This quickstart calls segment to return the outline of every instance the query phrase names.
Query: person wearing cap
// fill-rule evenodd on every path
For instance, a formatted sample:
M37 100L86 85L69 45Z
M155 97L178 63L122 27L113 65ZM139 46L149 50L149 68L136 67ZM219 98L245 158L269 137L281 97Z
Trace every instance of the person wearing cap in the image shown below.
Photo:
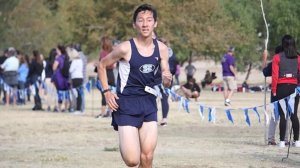
M3 75L4 84L8 87L3 88L6 92L6 105L9 105L10 103L10 95L13 95L13 102L16 106L16 94L18 83L18 75L19 61L17 57L17 53L15 49L16 48L10 47L8 50L8 57L1 66L1 68L4 70ZM12 89L9 88L14 88ZM14 93L11 93L12 92Z
M223 91L225 102L225 106L229 106L231 103L231 97L232 97L234 92L237 88L236 77L236 68L234 54L234 47L230 47L227 52L223 57L222 60L222 65L223 83L224 91Z

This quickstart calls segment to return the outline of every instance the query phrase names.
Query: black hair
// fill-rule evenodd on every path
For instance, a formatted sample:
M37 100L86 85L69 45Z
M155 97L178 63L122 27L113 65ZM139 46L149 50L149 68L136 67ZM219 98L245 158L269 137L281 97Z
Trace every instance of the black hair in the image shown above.
M153 13L153 17L156 22L157 18L157 12L156 10L152 5L148 4L143 4L139 6L135 11L133 17L133 22L135 22L138 14L143 11L149 11Z
M38 50L33 50L33 58L37 63L42 64L43 64L43 61L40 54Z
M283 52L283 47L280 45L278 45L275 49L275 54L277 54L281 52Z
M52 66L55 60L57 53L55 48L52 48L50 51L48 58L49 64L52 68Z
M73 45L73 48L79 52L81 51L81 45L79 43L75 43L77 44Z
M63 55L67 55L66 49L64 45L60 45L60 43L57 47Z
M297 53L296 44L294 38L290 35L284 35L282 39L282 44L281 44L286 57L289 58L293 58L297 57Z

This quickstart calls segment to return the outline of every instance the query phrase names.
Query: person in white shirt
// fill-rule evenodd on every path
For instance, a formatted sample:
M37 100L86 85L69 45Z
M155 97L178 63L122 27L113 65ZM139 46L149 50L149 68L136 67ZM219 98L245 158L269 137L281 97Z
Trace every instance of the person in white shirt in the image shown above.
M87 75L86 70L87 72L87 64L88 62L87 55L85 55L81 48L81 45L78 43L74 45L74 49L78 51L76 52L78 52L83 63L83 85L84 87L87 82L88 82ZM85 109L85 94L83 89L81 96L82 100L81 106L81 110L84 111Z
M71 60L71 65L69 71L71 80L72 88L72 93L71 106L70 110L71 112L75 110L76 110L76 114L79 114L83 112L82 105L82 98L83 86L82 88L83 82L83 62L81 59L80 55L75 49L71 48L66 48L67 52Z
M18 71L17 73L19 66L19 59L15 56L17 56L17 51L12 47L11 46L8 50L8 57L1 66L1 67L4 71L3 73L3 77L5 85L6 85L4 89L6 92L6 105L9 105L10 103L10 95L13 95L13 102L15 106L16 104L16 95L18 83Z

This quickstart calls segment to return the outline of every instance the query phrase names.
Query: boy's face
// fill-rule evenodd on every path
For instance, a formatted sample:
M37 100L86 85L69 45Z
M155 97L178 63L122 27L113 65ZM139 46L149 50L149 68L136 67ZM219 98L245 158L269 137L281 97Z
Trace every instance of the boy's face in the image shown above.
M157 23L154 19L153 14L151 11L145 10L147 11L142 11L138 13L137 17L133 26L138 32L141 36L146 37L152 36L152 33L154 29L157 25Z

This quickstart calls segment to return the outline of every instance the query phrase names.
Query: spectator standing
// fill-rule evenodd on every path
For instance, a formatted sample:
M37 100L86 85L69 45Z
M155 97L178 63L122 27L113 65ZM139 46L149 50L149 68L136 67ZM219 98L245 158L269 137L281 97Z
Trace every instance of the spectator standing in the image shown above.
M187 76L187 81L188 83L189 79L193 78L194 74L196 71L196 69L194 65L191 64L192 60L190 59L187 66L185 68L185 72Z
M2 92L4 96L3 95L3 100L5 100L5 94L6 94L4 90L4 84L3 77L4 79L3 74L4 73L2 68L1 67L1 66L0 67L0 102L1 100L1 96ZM8 56L8 49L5 49L3 53L4 54L0 56L0 64L1 65L3 64L7 58Z
M17 52L14 47L10 47L8 50L8 57L1 66L1 68L4 70L3 74L4 86L5 84L4 89L6 93L5 98L6 98L6 102L5 100L7 107L10 103L10 95L14 96L13 97L13 104L16 105L17 93L18 79L18 75L19 61L17 57Z
M283 98L287 97L295 92L298 83L300 68L300 57L297 52L296 44L294 38L290 35L283 35L282 42L283 52L274 55L272 62L272 92L275 101L281 100ZM279 107L280 122L279 124L280 136L280 140L279 147L285 147L285 141L284 141L286 133L287 121L290 118L292 122L292 126L294 135L293 139L294 139L293 143L296 147L300 147L299 134L299 120L297 115L299 99L299 95L296 93L293 112L288 112L291 110L282 109L282 107Z
M64 111L69 109L69 103L70 99L69 94L69 90L70 86L69 81L69 76L67 75L63 75L64 67L65 65L66 67L69 63L69 58L63 45L58 45L56 49L57 55L57 56L54 62L53 67L54 74L53 75L53 80L56 87L58 98L58 111L60 112L64 112ZM62 105L64 102L64 109L62 109ZM69 70L70 69L66 68L68 74L69 71Z
M87 57L82 50L81 45L78 43L74 45L74 49L78 51L76 52L79 52L80 57L83 63L83 70L82 68L83 72L82 72L83 74L83 86L85 86L85 85L88 81L87 72L86 72L88 60ZM80 111L83 112L85 111L85 93L83 89L82 91L82 96L81 94L82 98L81 96L82 100L81 109Z
M45 89L46 91L45 102L47 106L47 111L51 111L52 110L51 107L52 107L54 112L56 112L58 111L57 106L57 95L55 86L53 82L52 83L52 78L54 73L52 68L57 55L56 49L54 47L52 50L51 48L48 58L46 59L45 76Z
M165 90L162 84L160 84L156 86L160 89L159 90L161 97L162 116L162 119L160 123L161 126L167 126L167 118L169 111L169 104L168 99L169 95L168 94ZM177 61L176 60L176 56L171 47L170 48L170 43L164 38L159 38L158 40L165 44L168 48L168 53L169 61L168 61L171 74L174 75L175 75L176 71L176 65Z
M181 71L181 67L178 61L176 61L176 67L175 78L175 82L172 84L180 85L179 76Z
M268 145L277 145L275 138L275 134L279 119L270 118L269 122L268 137ZM267 61L267 57L268 53L267 50L264 50L263 55L263 75L266 77L271 77L272 75L272 62L266 63ZM278 54L283 51L282 46L280 45L275 48L275 54ZM288 140L288 135L289 129L287 126L286 130L285 141L287 144ZM270 102L273 103L274 101L274 97L271 91L270 98Z
M100 61L106 57L113 49L112 40L107 36L103 36L101 40L101 50L99 58L99 62ZM116 63L114 63L106 67L108 83L108 84L111 88L112 86L115 87L115 83L114 70L115 66L116 68ZM108 109L106 100L103 92L101 90L102 100L101 104L102 104L101 108L101 112L100 116L104 117L108 117L111 116L111 111L112 110Z
M82 114L82 104L83 80L83 63L79 53L77 50L68 47L67 50L68 55L69 55L71 62L70 68L69 70L71 81L72 94L71 105L71 109L77 111L73 114Z
M231 105L231 99L233 95L237 88L236 75L236 68L234 54L233 56L234 48L232 47L230 47L225 55L223 56L222 61L222 65L223 83L224 91L223 91L225 102L225 106L227 106Z
M43 110L42 105L42 103L39 91L41 83L42 83L41 76L44 69L44 65L40 53L36 50L33 51L33 56L31 62L29 66L29 70L28 79L30 85L33 86L34 90L34 106L32 109L33 111L38 110Z
M20 64L18 71L18 103L23 104L25 104L26 96L26 88L25 86L29 72L28 62L27 64L25 57L21 52L18 56L18 57Z

